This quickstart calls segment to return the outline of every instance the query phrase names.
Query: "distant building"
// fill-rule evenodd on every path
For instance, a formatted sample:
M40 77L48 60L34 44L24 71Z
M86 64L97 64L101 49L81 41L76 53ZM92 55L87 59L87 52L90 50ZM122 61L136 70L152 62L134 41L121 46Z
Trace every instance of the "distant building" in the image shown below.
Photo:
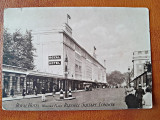
M146 62L151 62L151 52L148 50L144 51L137 51L133 52L133 61L132 59L133 65L133 73L132 77L134 78L140 75L145 72L145 67L144 69Z
M134 83L134 87L137 88L138 88L139 84L141 84L143 88L147 87L148 86L152 87L152 71L151 56L151 52L148 50L144 51L137 51L133 52L133 61L132 59L133 64L133 68L131 72L131 77L132 81L130 82Z

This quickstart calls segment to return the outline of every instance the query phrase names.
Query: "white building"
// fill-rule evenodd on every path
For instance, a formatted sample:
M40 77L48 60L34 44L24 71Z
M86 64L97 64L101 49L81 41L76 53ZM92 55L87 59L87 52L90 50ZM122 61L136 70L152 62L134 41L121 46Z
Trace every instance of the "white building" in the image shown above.
M133 52L133 61L132 59L133 65L133 69L131 73L132 81L130 81L134 83L134 87L137 88L138 88L139 84L141 84L144 89L146 86L150 86L151 88L152 80L152 72L151 68L152 70L151 65L151 52L148 50L144 51L137 51Z
M106 83L106 68L101 64L81 46L80 46L72 36L72 31L71 27L67 24L64 24L62 29L57 29L41 31L36 32L33 34L34 36L33 40L36 51L35 56L36 54L35 60L36 70L40 72L43 72L55 74L65 77L64 73L65 69L65 64L64 62L67 55L68 59L68 79L72 79L81 81L88 81L92 82L96 81L102 83Z
M145 72L144 65L145 67L146 62L151 62L151 52L148 50L144 51L137 51L133 52L133 61L132 59L133 65L133 78L135 78Z
M63 29L57 29L49 30L34 32L33 35L33 44L36 49L35 53L34 62L35 66L36 66L34 70L29 70L21 68L15 66L3 65L3 72L2 76L3 86L3 96L9 95L12 88L13 90L14 88L15 94L20 94L25 87L27 94L34 94L36 87L39 94L44 86L47 92L52 92L54 86L56 91L68 89L76 90L79 89L84 89L86 84L90 84L94 87L98 87L100 85L106 85L106 68L96 60L96 58L91 55L72 38L72 30L68 24L64 24ZM67 67L68 69L67 76L66 80L65 73L65 62L64 62L67 57L68 59L68 63Z

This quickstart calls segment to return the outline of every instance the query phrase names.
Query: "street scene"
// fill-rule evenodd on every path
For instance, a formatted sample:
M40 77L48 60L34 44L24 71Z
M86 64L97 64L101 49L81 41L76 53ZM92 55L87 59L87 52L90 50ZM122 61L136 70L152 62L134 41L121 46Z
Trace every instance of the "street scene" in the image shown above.
M7 98L3 103L3 109L7 108L11 110L53 110L82 110L80 109L89 110L93 110L91 109L98 110L102 110L109 109L107 110L122 109L127 109L127 105L125 103L125 92L124 88L112 88L114 89L108 88L104 88L106 89L96 89L92 91L87 91L75 92L71 94L74 96L76 96L76 99L70 100L64 100L62 101L58 99L60 99L60 95L58 95L58 94L53 97L51 94L47 96L46 97L46 102L42 102L41 99L41 95L40 95L36 97L34 96L36 95L30 96L30 98L23 98L21 97L14 100Z
M148 109L152 108L152 70L149 25L149 14L148 9L144 8L98 8L94 7L84 8L62 8L10 8L5 10L4 15L3 44L2 84L3 89L2 100L3 110L37 110L41 111L46 110L104 110L127 109Z

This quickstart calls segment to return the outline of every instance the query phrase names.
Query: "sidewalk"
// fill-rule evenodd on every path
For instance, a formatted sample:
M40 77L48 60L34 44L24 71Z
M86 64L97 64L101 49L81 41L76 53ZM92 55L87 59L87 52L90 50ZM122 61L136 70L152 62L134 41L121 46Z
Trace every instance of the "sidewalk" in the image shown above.
M2 101L8 101L17 100L24 99L37 98L42 96L42 94L37 94L37 96L35 95L26 95L23 99L23 96L16 95L13 97L9 96L9 97L2 98ZM72 93L78 92L82 92L86 90L75 90L77 91L72 91ZM48 96L52 96L52 93L47 93L44 95ZM57 95L58 95L61 93L59 92L54 93ZM65 93L65 91L62 92Z
M16 95L13 97L9 96L9 97L2 98L2 101L8 101L17 100L24 99L37 98L42 96L42 94L37 94L37 96L35 95L26 95L23 99L23 96L20 96ZM44 95L49 96L53 95L51 94L53 93L47 93Z

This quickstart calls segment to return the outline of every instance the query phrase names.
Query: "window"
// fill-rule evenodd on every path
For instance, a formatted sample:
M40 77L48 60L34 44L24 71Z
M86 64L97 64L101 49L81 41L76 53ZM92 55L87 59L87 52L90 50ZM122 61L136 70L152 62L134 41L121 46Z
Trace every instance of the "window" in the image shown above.
M20 89L21 91L24 87L24 78L20 78Z
M138 51L138 54L141 54L142 52L143 51Z
M75 71L78 72L78 66L79 65L75 64Z
M145 51L145 54L148 54L148 51Z
M13 77L12 79L12 83L13 89L17 90L17 77Z
M82 70L81 68L83 67L79 66L79 71L81 74Z

